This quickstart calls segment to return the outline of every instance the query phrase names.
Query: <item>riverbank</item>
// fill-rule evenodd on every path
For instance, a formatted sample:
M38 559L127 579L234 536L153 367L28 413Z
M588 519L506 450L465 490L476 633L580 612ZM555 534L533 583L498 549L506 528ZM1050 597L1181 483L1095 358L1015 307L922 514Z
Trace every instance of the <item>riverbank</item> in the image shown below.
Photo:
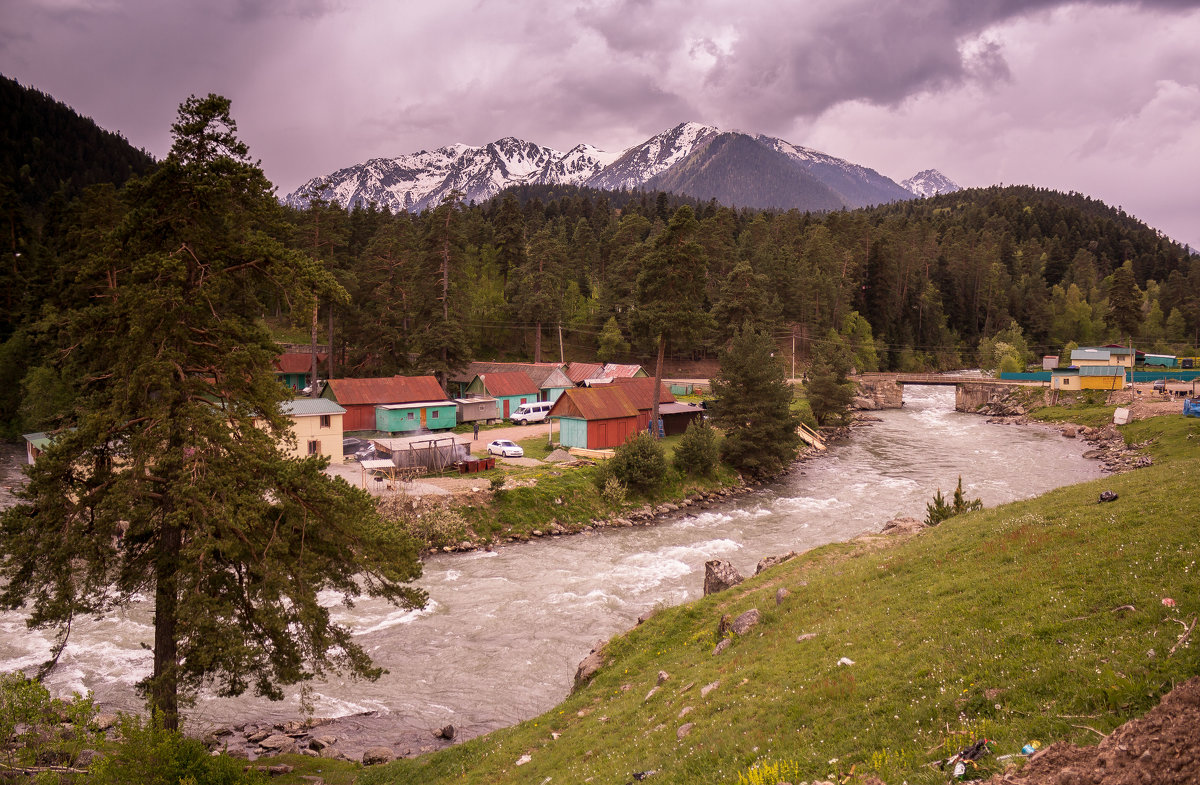
M634 773L655 770L665 781L734 782L754 771L787 768L792 781L873 772L887 783L944 782L944 775L926 766L981 734L996 741L996 755L1015 751L1032 738L1082 742L1102 734L1148 708L1177 681L1197 669L1194 652L1186 641L1172 651L1200 596L1193 548L1200 531L1188 504L1200 475L1195 447L1200 423L1172 417L1139 422L1122 430L1131 443L1147 443L1154 465L952 520L917 537L900 538L888 545L846 543L820 547L717 596L658 612L644 624L606 644L603 665L593 681L546 715L443 752L364 773L364 782L439 782L453 775L500 783L544 780L624 782ZM757 608L760 622L714 656L719 619ZM1119 501L1099 505L1099 491L1112 489Z

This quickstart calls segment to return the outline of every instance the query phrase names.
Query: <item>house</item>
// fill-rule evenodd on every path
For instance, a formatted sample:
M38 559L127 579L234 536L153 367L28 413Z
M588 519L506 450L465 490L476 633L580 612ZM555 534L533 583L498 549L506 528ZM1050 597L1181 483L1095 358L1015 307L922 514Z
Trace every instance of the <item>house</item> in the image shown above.
M48 447L52 440L48 434L43 432L37 432L23 435L26 443L27 465L33 465L40 454Z
M1082 347L1071 351L1071 365L1080 367L1091 366L1110 366L1128 368L1133 369L1135 354L1131 349L1123 347Z
M304 390L309 384L309 379L312 369L312 353L288 352L279 355L274 362L275 375L284 385L295 391ZM317 358L319 366L325 363L328 355L318 354Z
M576 385L563 371L563 365L558 363L516 363L494 362L472 362L465 370L451 377L448 381L448 387L455 397L462 398L470 395L471 386L477 376L488 374L518 372L525 373L530 379L538 390L538 400L554 402L564 390Z
M1051 388L1055 390L1074 391L1091 389L1102 390L1119 390L1125 387L1125 371L1123 367L1096 364L1069 368L1057 368L1051 371Z
M638 410L621 386L603 386L567 390L554 405L549 414L550 419L559 419L559 441L563 446L587 449L608 449L617 447L638 433Z
M1042 359L1042 368L1044 371L1053 369L1058 367L1059 363L1059 355L1045 355Z
M643 368L639 365L605 364L572 362L565 368L566 374L577 386L591 386L608 383L617 378L644 378L649 376Z
M346 431L372 431L376 429L376 407L383 405L445 402L446 396L436 378L432 376L409 377L395 376L378 378L329 379L320 397L334 401L345 408L344 426ZM447 408L455 408L451 403Z
M610 386L623 390L638 411L638 430L648 430L654 399L655 380L650 377L616 377L611 380ZM660 404L660 418L662 404L674 404L676 400L667 385L660 383L658 399Z
M342 462L343 419L347 409L325 398L312 398L304 397L283 402L280 407L284 415L291 421L296 444L283 446L284 451L301 458L316 455L326 456L332 461Z
M497 402L498 416L506 419L520 404L540 401L539 389L533 381L526 373L519 371L503 372L485 373L477 375L467 388L466 397L485 396L494 398Z

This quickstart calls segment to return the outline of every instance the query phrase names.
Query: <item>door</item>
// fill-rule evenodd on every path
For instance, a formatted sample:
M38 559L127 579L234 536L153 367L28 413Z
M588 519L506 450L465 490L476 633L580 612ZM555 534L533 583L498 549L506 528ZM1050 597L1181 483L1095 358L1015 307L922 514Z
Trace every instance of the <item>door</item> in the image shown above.
M508 399L504 399L503 404L503 415L504 419L508 419L510 414L510 402Z

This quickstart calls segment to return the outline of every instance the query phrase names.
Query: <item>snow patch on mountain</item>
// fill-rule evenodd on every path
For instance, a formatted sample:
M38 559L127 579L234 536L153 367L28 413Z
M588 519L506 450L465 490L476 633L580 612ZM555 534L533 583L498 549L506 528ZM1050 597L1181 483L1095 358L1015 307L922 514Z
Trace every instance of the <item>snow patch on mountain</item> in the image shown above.
M936 169L926 169L901 182L900 185L919 197L926 197L958 191L961 187Z

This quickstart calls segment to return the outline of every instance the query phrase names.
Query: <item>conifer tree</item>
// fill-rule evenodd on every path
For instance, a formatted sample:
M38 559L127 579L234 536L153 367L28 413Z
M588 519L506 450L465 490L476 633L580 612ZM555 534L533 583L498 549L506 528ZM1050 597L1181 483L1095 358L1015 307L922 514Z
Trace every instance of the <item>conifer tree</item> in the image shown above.
M797 431L800 419L792 410L793 391L785 376L783 365L774 355L775 345L770 336L747 325L736 333L720 356L720 372L712 381L714 424L725 433L720 449L723 459L739 470L756 477L766 477L779 473L793 460L800 440Z
M271 372L278 348L260 323L264 292L277 289L298 309L311 308L316 296L345 297L340 288L316 262L273 239L285 230L271 186L238 137L227 99L213 95L185 100L180 108L171 151L160 167L128 187L129 214L78 273L88 298L64 315L66 340L55 358L65 377L81 380L74 408L29 473L18 504L0 516L1 608L30 607L29 625L58 630L53 659L61 654L74 619L106 614L149 594L154 605L153 672L141 686L168 729L178 727L180 696L206 685L222 696L253 692L278 700L287 686L338 668L369 679L381 673L347 629L335 623L317 596L326 589L351 598L366 593L408 608L423 603L423 594L407 584L421 572L414 545L383 525L366 493L322 473L323 458L286 458L279 445L290 434L280 406L287 393Z
M690 207L685 205L672 216L666 231L656 239L654 249L646 258L637 276L636 290L637 310L636 318L642 329L658 344L654 377L656 390L660 388L667 343L684 346L698 341L708 328L710 320L703 308L706 271L703 247L697 242L698 224ZM657 437L659 396L655 394L651 414L651 425Z

